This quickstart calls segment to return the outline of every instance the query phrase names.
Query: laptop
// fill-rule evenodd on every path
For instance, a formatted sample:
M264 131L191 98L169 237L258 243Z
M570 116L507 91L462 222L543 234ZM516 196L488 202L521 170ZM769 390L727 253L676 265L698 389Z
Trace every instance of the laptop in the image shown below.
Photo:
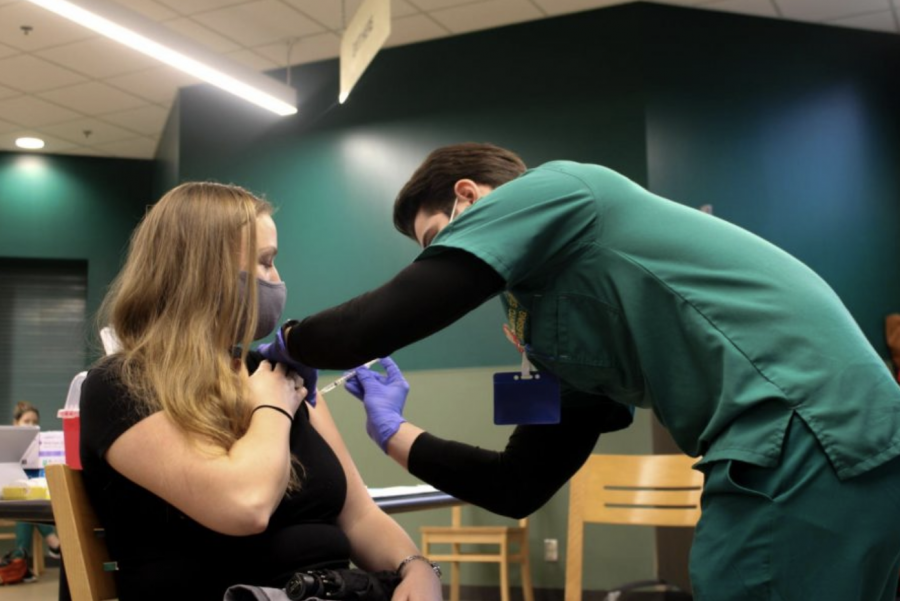
M0 425L0 486L5 486L17 480L26 480L27 476L23 467L29 460L29 450L38 439L40 428L36 426L12 426Z

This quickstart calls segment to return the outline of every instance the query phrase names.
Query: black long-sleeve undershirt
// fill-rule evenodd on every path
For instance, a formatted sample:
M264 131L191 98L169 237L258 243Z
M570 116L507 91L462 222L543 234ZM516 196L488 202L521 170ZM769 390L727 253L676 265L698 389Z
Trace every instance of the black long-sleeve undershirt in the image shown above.
M409 472L431 485L460 499L498 514L519 519L528 516L546 503L578 470L588 458L602 432L623 427L620 421L628 411L624 406L598 398L596 403L582 407L563 407L560 424L550 425L524 425L516 427L504 450L499 452L441 439L426 432L420 435L413 444L408 461Z
M383 357L447 327L504 289L505 283L502 277L488 265L470 253L449 249L444 252L411 264L382 286L335 307L310 316L291 328L287 344L291 355L306 365L323 369L350 369L378 357Z
M327 369L350 369L376 357L382 357L445 328L503 290L506 282L489 265L467 252L450 249L444 252L411 264L386 284L338 306L307 318L291 328L287 343L291 355L306 365ZM553 425L522 425L515 429L503 451L491 451L424 433L415 440L409 455L409 471L424 481L456 497L502 515L519 518L529 515L546 503L583 464L592 451L601 433L626 427L632 420L628 409L603 397L569 391L566 397L591 397L564 404L560 423Z

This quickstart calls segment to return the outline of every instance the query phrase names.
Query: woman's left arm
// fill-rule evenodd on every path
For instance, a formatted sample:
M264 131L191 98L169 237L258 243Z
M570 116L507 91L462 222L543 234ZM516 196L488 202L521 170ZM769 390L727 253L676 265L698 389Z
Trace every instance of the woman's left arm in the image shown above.
M329 411L324 399L320 394L315 407L309 406L310 422L328 443L341 462L347 479L347 497L338 521L339 525L349 538L351 545L352 561L358 566L369 571L395 570L406 557L420 554L419 549L397 522L381 510L370 496ZM403 579L393 597L393 601L439 601L442 597L440 581L428 563L416 560L406 563L401 572Z

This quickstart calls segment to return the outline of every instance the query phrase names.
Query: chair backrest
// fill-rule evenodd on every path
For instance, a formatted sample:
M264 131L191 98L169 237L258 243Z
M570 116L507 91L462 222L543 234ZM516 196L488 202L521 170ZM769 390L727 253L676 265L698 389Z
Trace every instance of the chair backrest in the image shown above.
M565 601L579 601L581 597L583 560L583 532L585 523L631 524L654 526L671 526L694 527L700 517L700 500L704 475L691 467L698 459L682 455L592 455L570 483L566 569Z
M110 562L109 553L104 539L97 535L103 529L92 508L83 484L81 472L62 464L54 464L46 466L46 474L54 517L61 545L72 601L102 601L116 598L116 588L112 572L105 571L104 566Z
M0 540L15 540L16 536L15 533L15 522L7 520L0 520Z

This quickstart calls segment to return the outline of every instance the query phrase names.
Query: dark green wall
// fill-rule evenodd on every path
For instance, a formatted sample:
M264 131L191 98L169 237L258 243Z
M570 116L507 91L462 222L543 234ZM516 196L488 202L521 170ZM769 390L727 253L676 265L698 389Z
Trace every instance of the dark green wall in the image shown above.
M182 180L209 179L238 183L265 194L281 208L275 217L279 227L279 268L289 287L287 315L302 316L338 303L383 283L416 256L416 246L392 230L391 211L393 197L427 152L438 145L469 140L488 141L514 148L532 165L561 156L605 163L646 183L643 113L638 63L627 51L632 42L626 33L635 15L625 12L612 19L596 12L387 50L380 54L344 106L336 105L338 61L328 61L295 69L291 77L301 94L300 113L287 119L273 118L204 87L185 90L179 100L181 138L179 176ZM502 335L499 303L490 303L454 326L395 355L406 368L456 367L512 363L517 357ZM559 57L578 53L582 59L559 61Z
M152 185L152 198L159 199L165 192L179 184L179 162L181 138L180 133L180 113L177 99L170 111L158 144L154 163Z
M110 282L118 271L129 236L150 200L152 162L146 161L88 158L0 152L0 257L39 259L78 259L88 261L87 318L92 319ZM58 429L55 413L46 420L45 429ZM0 407L0 416L11 413L10 407ZM62 390L59 407L64 403L66 390Z
M652 191L694 206L713 203L715 215L755 232L806 262L834 287L877 349L884 352L884 315L900 309L900 272L894 262L900 255L900 124L897 108L900 104L900 39L893 35L654 5L655 18L645 20L647 68L647 120L649 180Z

